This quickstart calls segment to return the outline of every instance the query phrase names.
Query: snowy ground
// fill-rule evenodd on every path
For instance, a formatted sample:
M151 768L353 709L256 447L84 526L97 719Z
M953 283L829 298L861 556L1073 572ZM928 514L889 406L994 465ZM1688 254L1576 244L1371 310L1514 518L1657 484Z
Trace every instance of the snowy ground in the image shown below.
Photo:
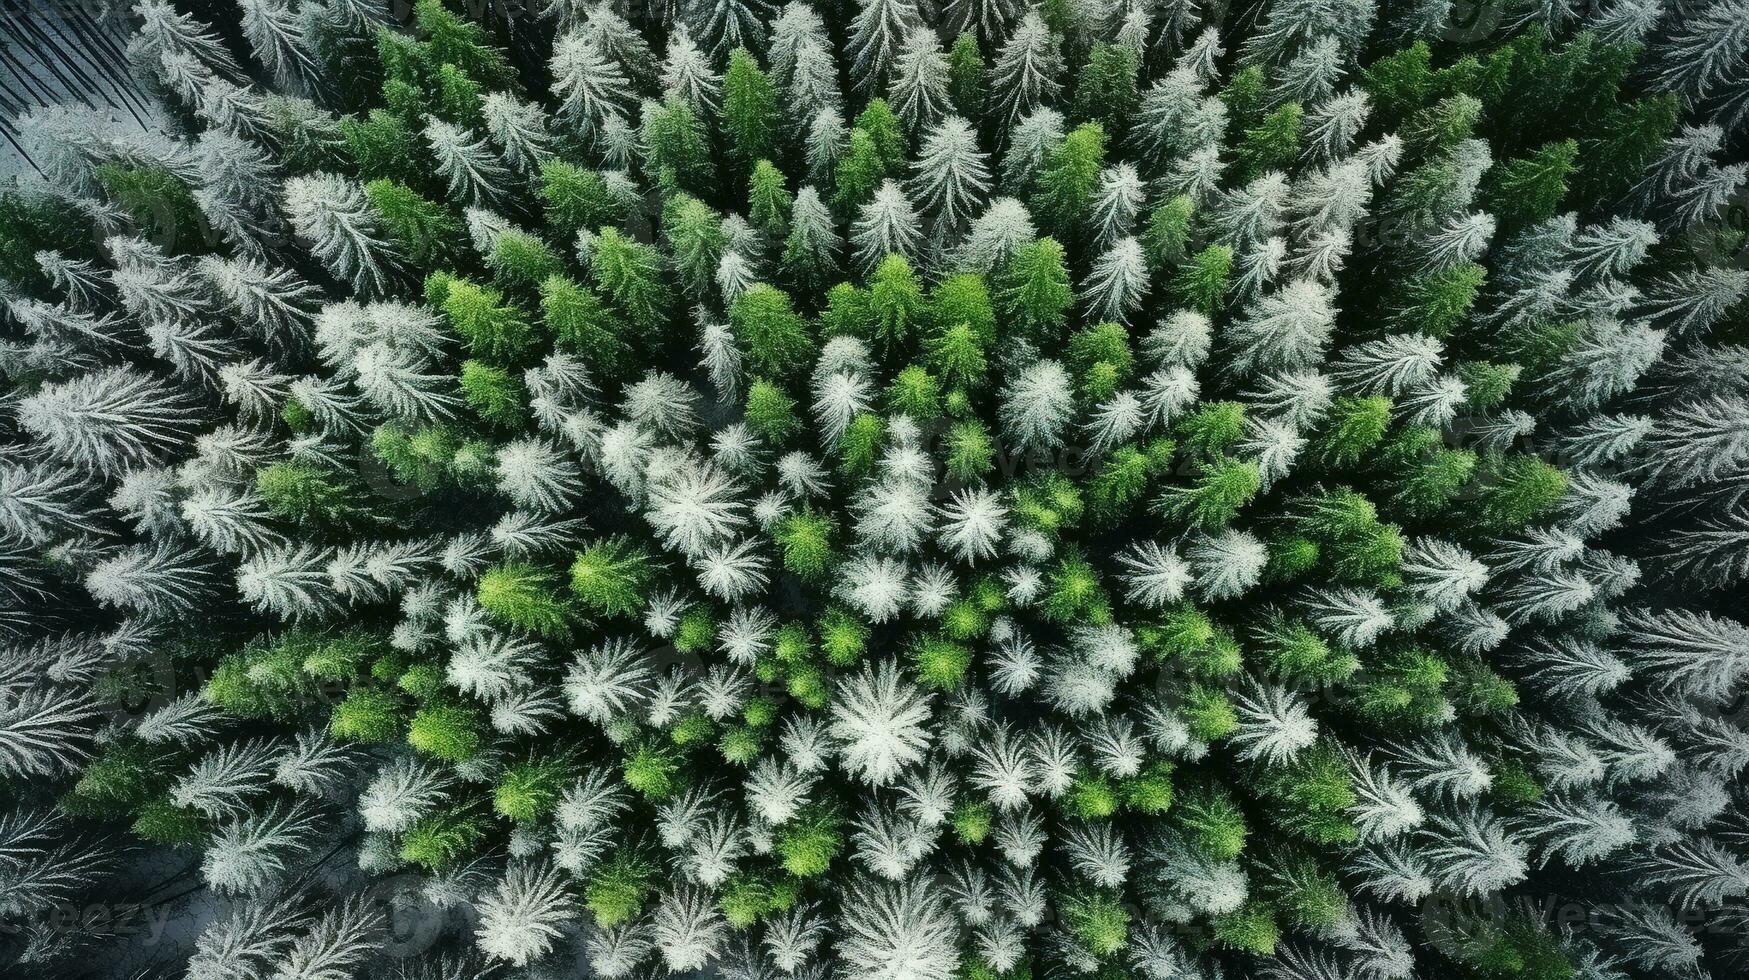
M109 112L118 128L145 128L154 125L155 113L126 76L123 48L127 25L111 11L126 6L103 0L0 0L0 181L10 182L13 177L34 175L34 168L19 148L14 123L19 114L33 106L62 102L80 103Z

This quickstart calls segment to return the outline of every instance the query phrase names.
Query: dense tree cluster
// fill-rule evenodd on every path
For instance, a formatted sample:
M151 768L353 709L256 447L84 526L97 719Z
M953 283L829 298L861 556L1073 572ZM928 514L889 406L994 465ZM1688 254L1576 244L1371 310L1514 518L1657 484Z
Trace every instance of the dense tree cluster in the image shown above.
M1749 671L1749 339L1739 210L1749 101L1749 5L1739 0L1565 4L1269 0L1229 11L1184 0L541 2L526 10L418 0L400 17L379 0L140 0L125 58L175 130L144 136L78 104L34 109L18 125L42 174L0 194L0 954L9 976L185 976L199 980L720 975L745 979L1631 980L1737 974L1749 952L1749 730L1740 709ZM160 934L76 914L127 903L182 923Z

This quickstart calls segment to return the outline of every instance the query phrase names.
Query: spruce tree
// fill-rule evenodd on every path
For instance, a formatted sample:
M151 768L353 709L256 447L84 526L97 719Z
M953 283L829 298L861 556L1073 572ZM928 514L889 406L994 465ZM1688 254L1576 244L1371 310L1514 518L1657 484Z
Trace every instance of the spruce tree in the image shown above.
M1106 153L1106 134L1098 123L1085 123L1069 133L1050 151L1038 176L1032 200L1032 211L1044 225L1063 241L1077 244L1084 240L1086 226L1100 172Z
M749 170L757 160L775 157L778 144L778 106L775 88L752 54L744 48L737 48L730 54L723 81L723 98L721 122L728 154L743 171Z

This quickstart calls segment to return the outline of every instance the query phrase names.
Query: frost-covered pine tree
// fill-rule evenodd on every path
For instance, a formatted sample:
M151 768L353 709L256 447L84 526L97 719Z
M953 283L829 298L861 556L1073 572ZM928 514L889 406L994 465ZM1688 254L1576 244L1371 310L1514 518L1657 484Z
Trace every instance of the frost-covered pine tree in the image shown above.
M874 666L867 666L845 687L843 700L833 708L830 732L838 747L838 763L859 781L877 787L891 784L905 767L920 761L933 736L921 726L931 718L930 705L898 674L897 665L889 660Z
M396 248L386 239L381 217L357 184L333 173L294 178L286 182L284 207L294 229L331 274L350 282L361 295L376 296L388 294L392 280L398 276L402 258Z
M560 927L576 915L570 904L574 901L566 888L557 868L549 864L514 863L494 891L482 897L477 935L481 949L488 955L515 965L523 965L545 953L562 934Z
M67 465L108 475L166 460L172 452L188 444L196 423L191 414L193 399L176 387L152 375L131 368L117 367L44 387L18 404L18 422L38 439L45 450Z
M1328 288L1305 279L1285 284L1279 291L1264 296L1235 323L1232 364L1234 370L1248 372L1264 369L1313 367L1321 360L1328 343L1335 316Z
M989 85L992 107L1004 122L1009 125L1032 112L1061 91L1063 66L1060 51L1061 41L1035 11L1029 11L1001 47L991 65Z
M990 189L990 175L986 155L980 150L976 134L966 120L958 116L949 116L929 128L922 138L909 183L912 195L919 202L923 212L932 216L932 237L941 247L954 244L980 208Z
M1061 443L1065 426L1073 411L1073 390L1068 375L1058 363L1050 360L1041 360L1034 363L1021 374L1004 399L1000 414L1004 431L1015 449L1022 452L1038 449L1053 449Z
M1149 286L1146 261L1141 244L1133 237L1126 237L1116 241L1097 259L1082 288L1083 298L1090 317L1096 320L1126 322L1141 307Z
M591 137L612 117L625 115L633 99L630 83L619 64L603 52L599 43L580 31L561 36L555 41L551 63L552 93L560 99L559 115L582 137Z
M911 0L875 0L859 8L852 21L847 45L853 88L880 91L885 90L899 69L900 54L912 37L923 37L921 11Z
M901 185L895 180L888 179L882 182L870 200L860 208L856 219L851 226L850 240L858 266L867 274L890 255L917 262L924 257L924 241L916 211Z
M476 205L486 205L498 200L504 192L509 176L507 169L491 150L485 139L432 117L425 127L424 136L437 162L438 173L449 182L449 197Z

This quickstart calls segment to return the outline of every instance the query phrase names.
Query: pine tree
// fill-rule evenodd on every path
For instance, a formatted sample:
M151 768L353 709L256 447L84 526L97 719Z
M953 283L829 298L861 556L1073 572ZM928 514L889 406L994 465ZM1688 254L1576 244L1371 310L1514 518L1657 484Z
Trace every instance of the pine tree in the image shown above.
M396 277L401 256L385 242L380 217L358 185L334 174L322 174L296 178L287 182L285 206L297 234L308 242L317 256L333 276L351 282L355 289L366 295L385 295Z
M553 93L561 99L560 115L567 119L579 134L586 137L593 135L611 116L623 115L632 100L632 87L620 67L601 50L598 43L582 34L574 32L561 37L556 41L550 66L553 77Z
M1044 238L1023 247L1015 253L1004 274L1000 298L1003 312L1023 334L1035 340L1043 340L1058 335L1066 321L1066 312L1072 301L1068 275L1064 262L1062 246L1052 239Z
M831 213L814 187L808 185L797 192L790 216L790 232L784 244L783 265L795 278L797 287L813 286L817 288L832 279L838 265L838 256L842 249L842 242Z
M1703 100L1743 57L1749 38L1745 33L1743 11L1734 4L1722 3L1708 8L1674 34L1659 51L1661 87L1679 93L1691 103Z
M810 4L785 4L772 25L772 34L769 49L770 69L775 80L781 85L788 85L802 48L809 44L830 47L824 20Z
M705 204L689 195L679 194L669 199L663 206L662 230L673 258L674 268L685 289L695 297L701 296L708 287L727 242L721 218Z
M430 119L423 132L437 162L438 173L449 182L449 196L461 203L480 205L493 203L502 197L510 174L488 147L485 140L440 120Z
M776 240L787 237L789 214L792 207L792 198L785 185L785 178L769 160L761 160L755 165L749 186L749 217L755 226Z
M1012 198L996 198L973 222L951 258L954 263L968 271L987 276L1004 267L1022 245L1031 242L1036 236L1030 215L1023 204Z
M972 117L980 114L986 100L984 82L986 71L985 62L977 40L971 33L959 33L948 52L947 79L948 95L955 112L961 116Z
M1018 378L1003 402L1001 416L1003 427L1015 449L1023 453L1035 449L1051 449L1060 444L1064 427L1073 411L1073 389L1069 378L1060 365L1052 361L1038 361Z
M1061 42L1036 11L1029 11L1007 41L1002 44L990 71L990 95L992 106L1008 125L1031 113L1043 103L1052 100L1061 90L1060 76L1064 68L1059 48Z
M1114 141L1121 141L1127 132L1131 115L1135 112L1138 100L1137 89L1138 66L1133 52L1124 47L1107 44L1095 44L1090 52L1077 80L1073 102L1075 118L1098 123Z
M554 867L518 863L513 865L493 893L485 898L477 931L482 949L490 955L521 966L546 952L560 933L559 926L573 917L575 913L566 907L572 898Z
M1080 125L1066 136L1048 155L1037 179L1037 189L1033 196L1032 211L1062 242L1077 243L1082 240L1087 215L1091 209L1106 151L1104 131L1097 123Z
M783 378L807 363L814 353L814 344L806 322L793 311L790 296L773 287L758 284L741 295L730 309L730 326L735 336L746 344L749 363L757 373L773 378Z
M273 74L278 84L300 94L311 93L319 87L316 63L309 53L305 26L290 7L267 0L244 0L239 5L241 9L241 27L253 50L257 60Z
M481 113L486 131L504 159L514 170L525 175L536 174L551 152L551 136L544 111L537 105L504 93L493 92L484 96L481 102Z
M905 128L913 134L937 122L950 106L950 80L949 65L933 32L925 30L913 30L905 37L902 48L894 59L893 76L887 97Z
M962 36L971 36L975 42L999 44L1007 37L1013 21L1019 13L1019 7L1004 0L954 0L946 5L944 16L950 31L964 32Z
M1083 287L1083 300L1090 316L1097 320L1114 320L1124 323L1139 308L1147 291L1147 266L1140 243L1132 236L1117 241L1097 259Z
M917 159L912 165L913 175L910 181L913 195L920 201L924 213L933 215L934 225L933 239L942 244L953 243L970 220L990 188L990 176L985 155L978 148L976 137L969 124L958 116L950 116L932 128L921 140Z
M747 2L740 0L698 0L677 5L685 22L713 56L720 59L724 52L740 47L760 47L766 39L764 23L769 17L770 6L758 0Z
M699 49L685 30L678 30L671 36L662 70L662 87L666 97L682 99L697 113L714 113L720 101L722 79L715 72L708 58Z
M769 79L759 68L752 55L742 47L730 53L728 69L724 75L722 121L729 143L731 156L748 168L759 159L774 156L777 125L777 108L775 91Z
M921 15L916 5L908 0L877 0L860 9L852 21L847 51L851 58L851 75L855 88L880 91L886 88L898 67L899 52L909 38L917 34L921 25Z
M167 459L170 453L188 444L193 434L192 399L154 376L127 368L113 368L106 371L83 375L73 380L45 386L19 404L19 420L24 429L42 441L44 448L68 465L104 474L115 474L132 467L149 466Z
M888 256L898 256L907 260L921 259L923 243L915 210L898 182L889 179L882 182L871 200L861 207L851 227L851 242L859 266L867 273Z
M644 323L661 322L665 315L669 300L666 286L660 278L660 258L654 249L625 237L613 228L603 228L589 243L590 255L589 266L593 279L614 305L631 320Z
M896 664L889 659L876 666L865 665L860 673L847 682L842 700L834 706L830 734L839 744L845 766L860 780L874 787L891 784L904 764L918 761L932 739L921 726L932 714L926 701L901 681Z
M715 173L704 130L695 107L677 97L672 97L660 105L646 102L643 111L640 133L645 169L661 187L669 191L681 187L701 192L708 187Z
M1543 221L1553 216L1567 192L1567 177L1574 170L1579 145L1573 140L1545 145L1527 157L1506 162L1496 178L1496 190L1493 199L1495 210L1507 227L1518 227Z
M1133 230L1145 197L1145 189L1139 176L1133 168L1126 164L1101 169L1094 205L1094 232L1093 241L1097 247L1107 247L1119 238L1128 237Z

